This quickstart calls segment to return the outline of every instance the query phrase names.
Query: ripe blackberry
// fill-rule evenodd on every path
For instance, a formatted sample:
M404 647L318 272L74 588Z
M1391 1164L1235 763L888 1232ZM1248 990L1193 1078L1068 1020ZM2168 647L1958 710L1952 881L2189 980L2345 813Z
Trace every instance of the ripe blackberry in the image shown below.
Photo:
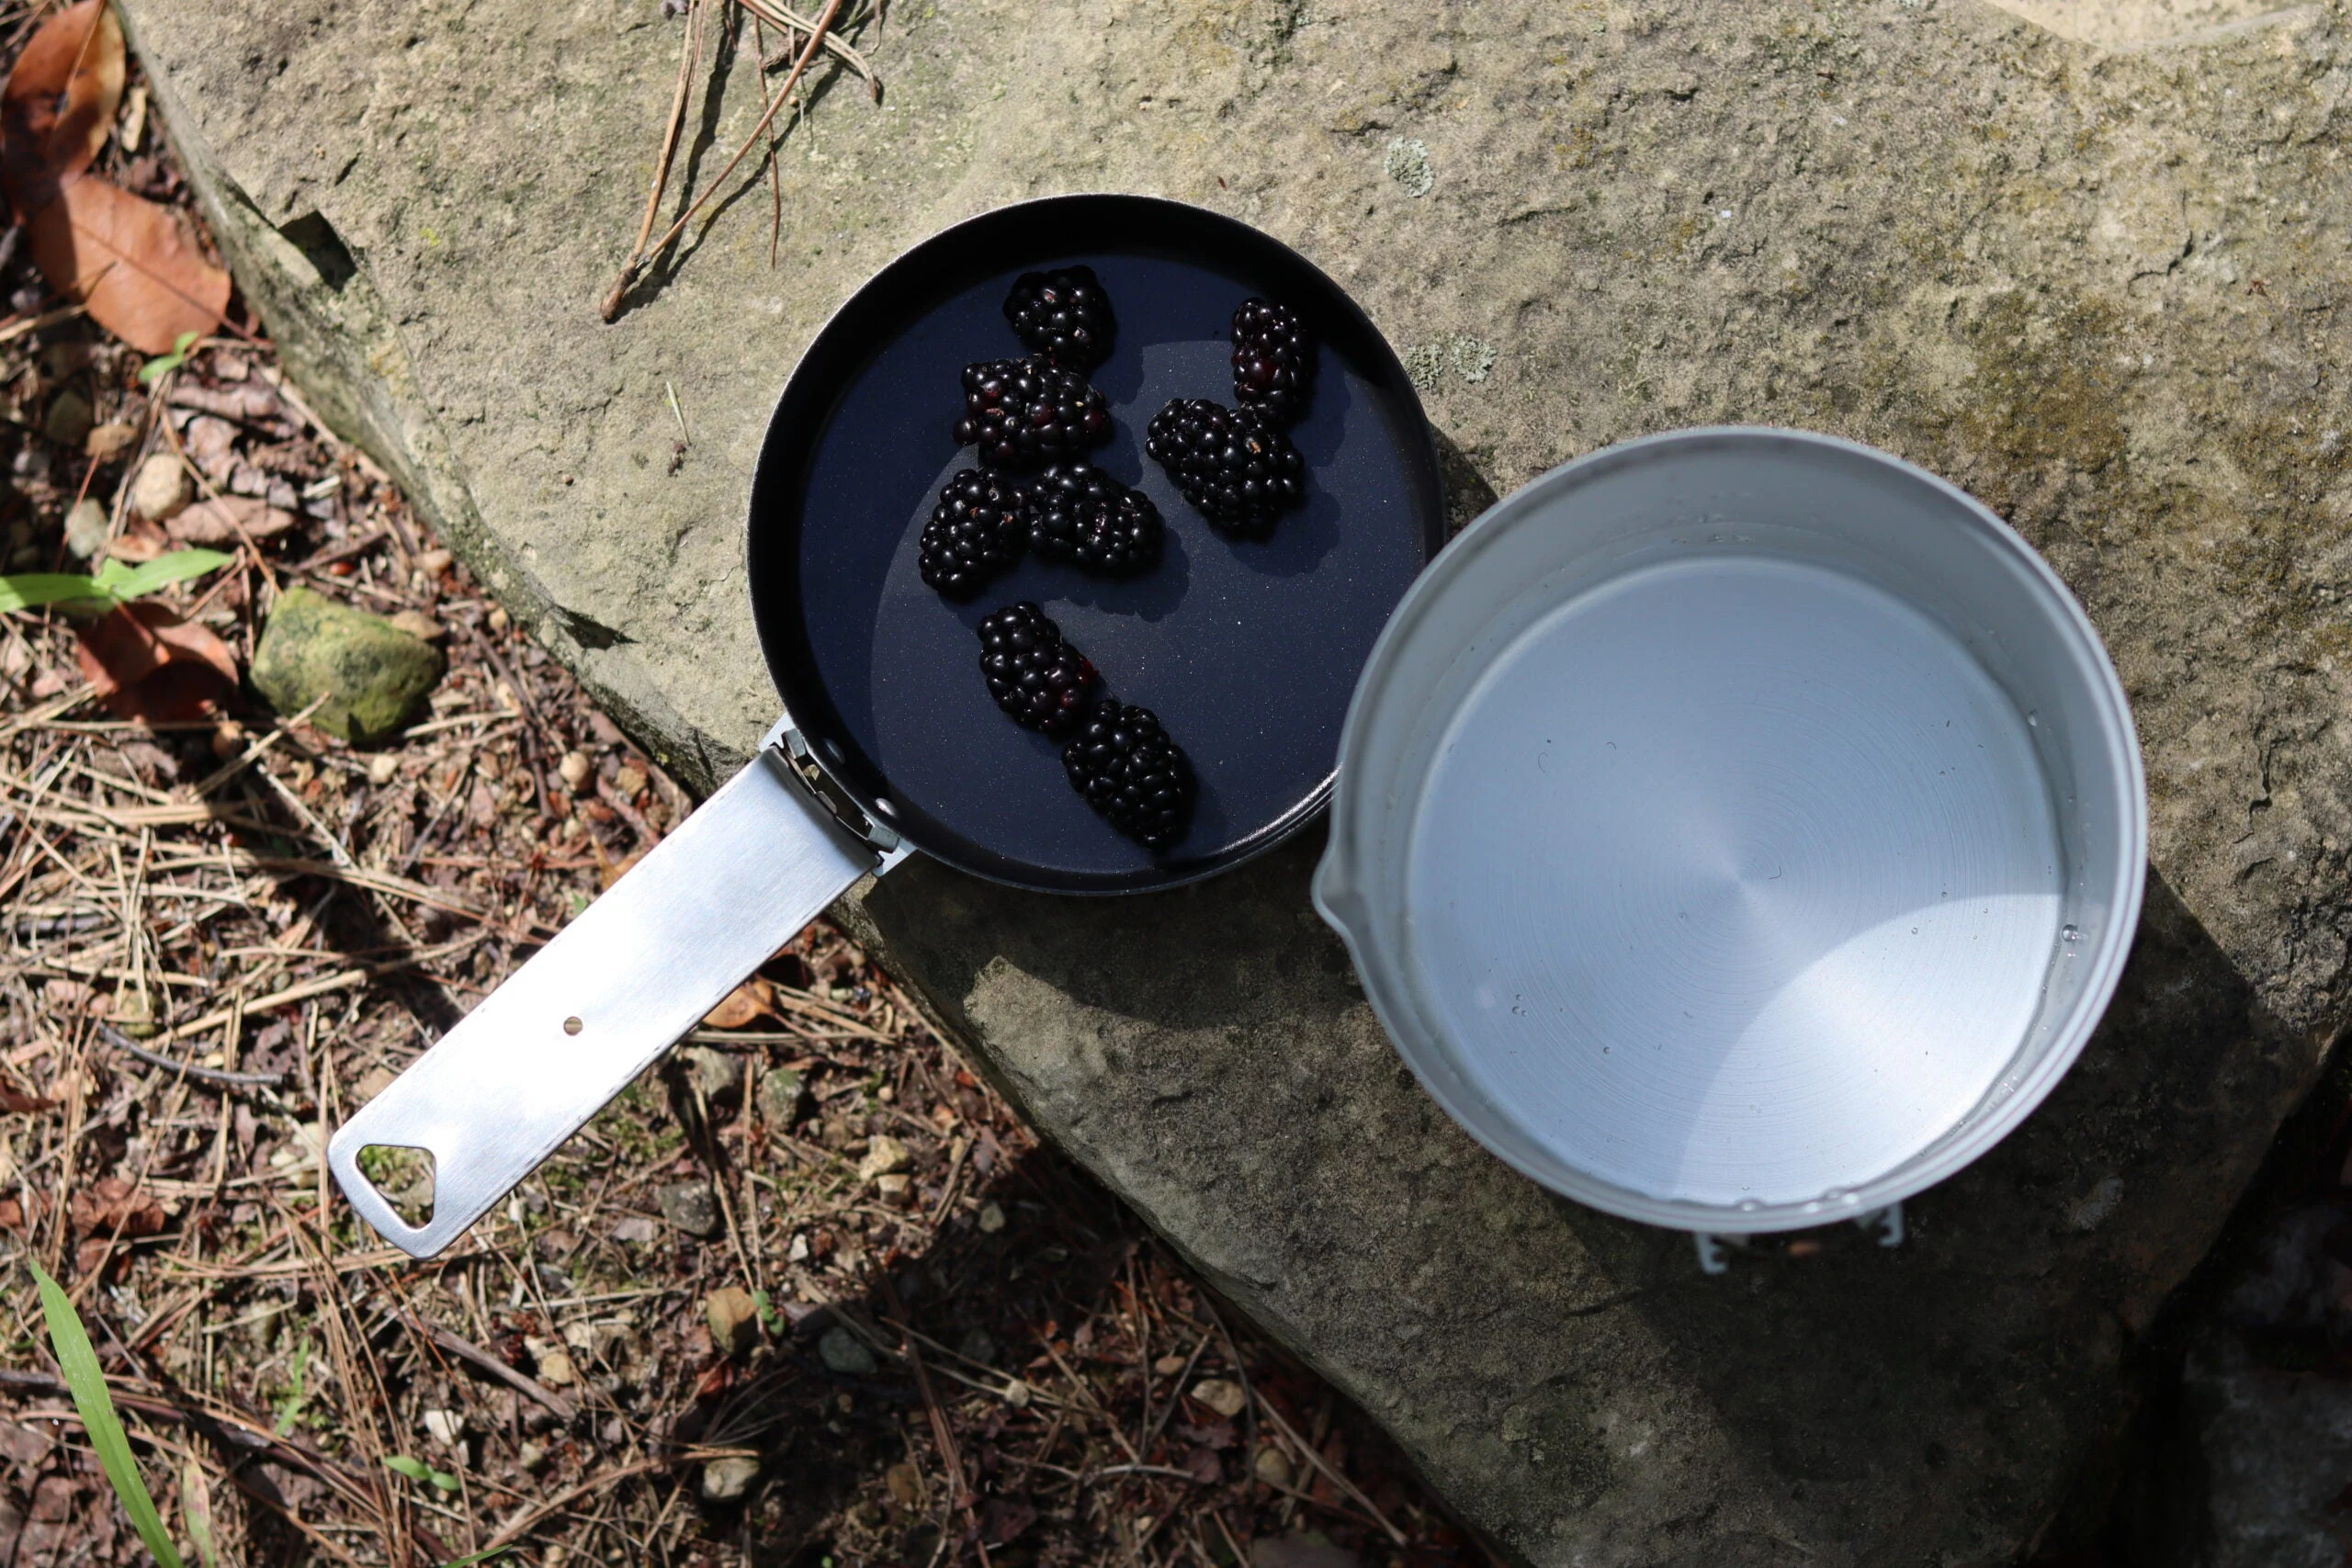
M1073 562L1087 572L1114 577L1133 575L1151 568L1160 554L1163 532L1162 521L1151 499L1088 464L1071 463L1050 466L1025 486L1029 545L1043 558Z
M1056 367L1040 356L969 364L962 373L967 412L953 432L958 444L977 446L982 465L999 469L1030 469L1050 463L1072 460L1108 437L1110 423L1104 399L1079 373Z
M1163 850L1184 835L1195 792L1194 776L1184 752L1170 739L1153 712L1106 696L1093 706L1079 733L1063 750L1064 767L1073 787L1118 830L1154 850Z
M1082 716L1097 674L1090 660L1064 640L1057 625L1033 602L1021 602L988 615L978 628L982 647L980 668L998 705L1020 725L1048 732L1066 731Z
M1023 497L1009 478L977 469L965 469L951 477L919 539L919 562L922 581L950 599L967 600L989 580L1016 564L1027 537Z
M1004 316L1026 346L1058 366L1083 373L1106 357L1114 326L1107 295L1091 267L1081 266L1021 274L1003 306Z
M1240 537L1262 537L1271 533L1279 513L1303 502L1305 465L1300 455L1277 424L1254 411L1229 409L1204 399L1173 400L1151 422L1147 431L1146 451L1163 467L1188 501L1221 531Z
M1253 296L1237 308L1232 320L1232 365L1237 402L1256 409L1281 424L1290 424L1302 414L1312 389L1317 362L1317 345L1299 313L1289 307Z

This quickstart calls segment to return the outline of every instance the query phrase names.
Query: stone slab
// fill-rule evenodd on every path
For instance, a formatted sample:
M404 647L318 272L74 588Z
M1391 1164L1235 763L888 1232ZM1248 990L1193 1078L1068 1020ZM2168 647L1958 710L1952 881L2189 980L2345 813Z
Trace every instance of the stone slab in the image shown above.
M773 716L737 567L743 497L766 408L827 310L905 243L997 202L1064 189L1138 188L1216 206L1294 243L1354 290L1421 379L1465 509L1596 445L1673 425L1743 420L1824 428L1886 446L1963 483L2010 516L2075 588L2110 643L2141 721L2154 810L2150 910L2115 1014L2046 1111L1983 1165L1913 1205L1913 1242L1695 1275L1687 1244L1551 1200L1478 1153L1405 1081L1305 892L1311 842L1193 891L1101 905L1033 898L912 863L843 909L1025 1107L1255 1314L1387 1422L1464 1513L1525 1560L1565 1566L2003 1562L2053 1517L2075 1467L2124 1416L2140 1337L2210 1241L2342 1017L2352 796L2344 595L2352 579L2342 343L2352 243L2342 190L2347 20L2335 4L2248 17L2226 5L2107 6L2141 33L2111 51L1965 0L1306 5L1302 0L1080 0L1047 13L995 0L909 1L860 34L890 88L881 107L836 84L784 146L781 265L769 266L765 192L749 188L602 325L595 310L638 220L679 40L650 0L130 1L134 38L221 240L313 402L396 473L522 617L684 777L703 788L738 762ZM725 51L687 163L708 178L759 110L747 57ZM2154 12L2232 11L2176 34Z

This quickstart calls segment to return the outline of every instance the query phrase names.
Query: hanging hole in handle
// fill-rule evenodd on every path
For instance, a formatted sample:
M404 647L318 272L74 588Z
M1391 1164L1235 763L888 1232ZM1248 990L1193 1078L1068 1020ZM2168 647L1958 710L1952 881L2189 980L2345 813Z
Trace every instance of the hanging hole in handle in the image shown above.
M563 1028L566 1034L575 1036L581 1033L584 1026L582 1019L577 1016L565 1018Z
M366 1145L357 1154L358 1171L403 1221L413 1227L422 1228L429 1224L434 1211L435 1167L432 1152L420 1147L392 1145Z

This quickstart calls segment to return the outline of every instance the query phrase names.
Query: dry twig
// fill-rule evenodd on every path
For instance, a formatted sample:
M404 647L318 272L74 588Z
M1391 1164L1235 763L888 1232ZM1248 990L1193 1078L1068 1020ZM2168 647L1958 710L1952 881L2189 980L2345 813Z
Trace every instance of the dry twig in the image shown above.
M633 285L645 260L664 251L722 188L740 163L763 137L779 109L785 105L820 48L842 8L842 0L829 0L792 70L749 135L705 192L694 200L650 250L640 243L632 252L602 307L605 321L616 320L628 290Z

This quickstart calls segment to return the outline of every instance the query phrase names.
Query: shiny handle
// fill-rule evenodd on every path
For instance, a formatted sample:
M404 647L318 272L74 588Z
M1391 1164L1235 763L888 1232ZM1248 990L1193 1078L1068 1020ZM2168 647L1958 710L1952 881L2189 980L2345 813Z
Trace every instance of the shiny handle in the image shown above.
M838 824L774 747L769 747L335 1134L327 1151L334 1175L356 1211L392 1244L420 1259L440 1251L698 1021L722 998L877 862L877 854ZM434 1210L426 1225L410 1226L358 1169L359 1152L371 1145L424 1148L434 1159Z

